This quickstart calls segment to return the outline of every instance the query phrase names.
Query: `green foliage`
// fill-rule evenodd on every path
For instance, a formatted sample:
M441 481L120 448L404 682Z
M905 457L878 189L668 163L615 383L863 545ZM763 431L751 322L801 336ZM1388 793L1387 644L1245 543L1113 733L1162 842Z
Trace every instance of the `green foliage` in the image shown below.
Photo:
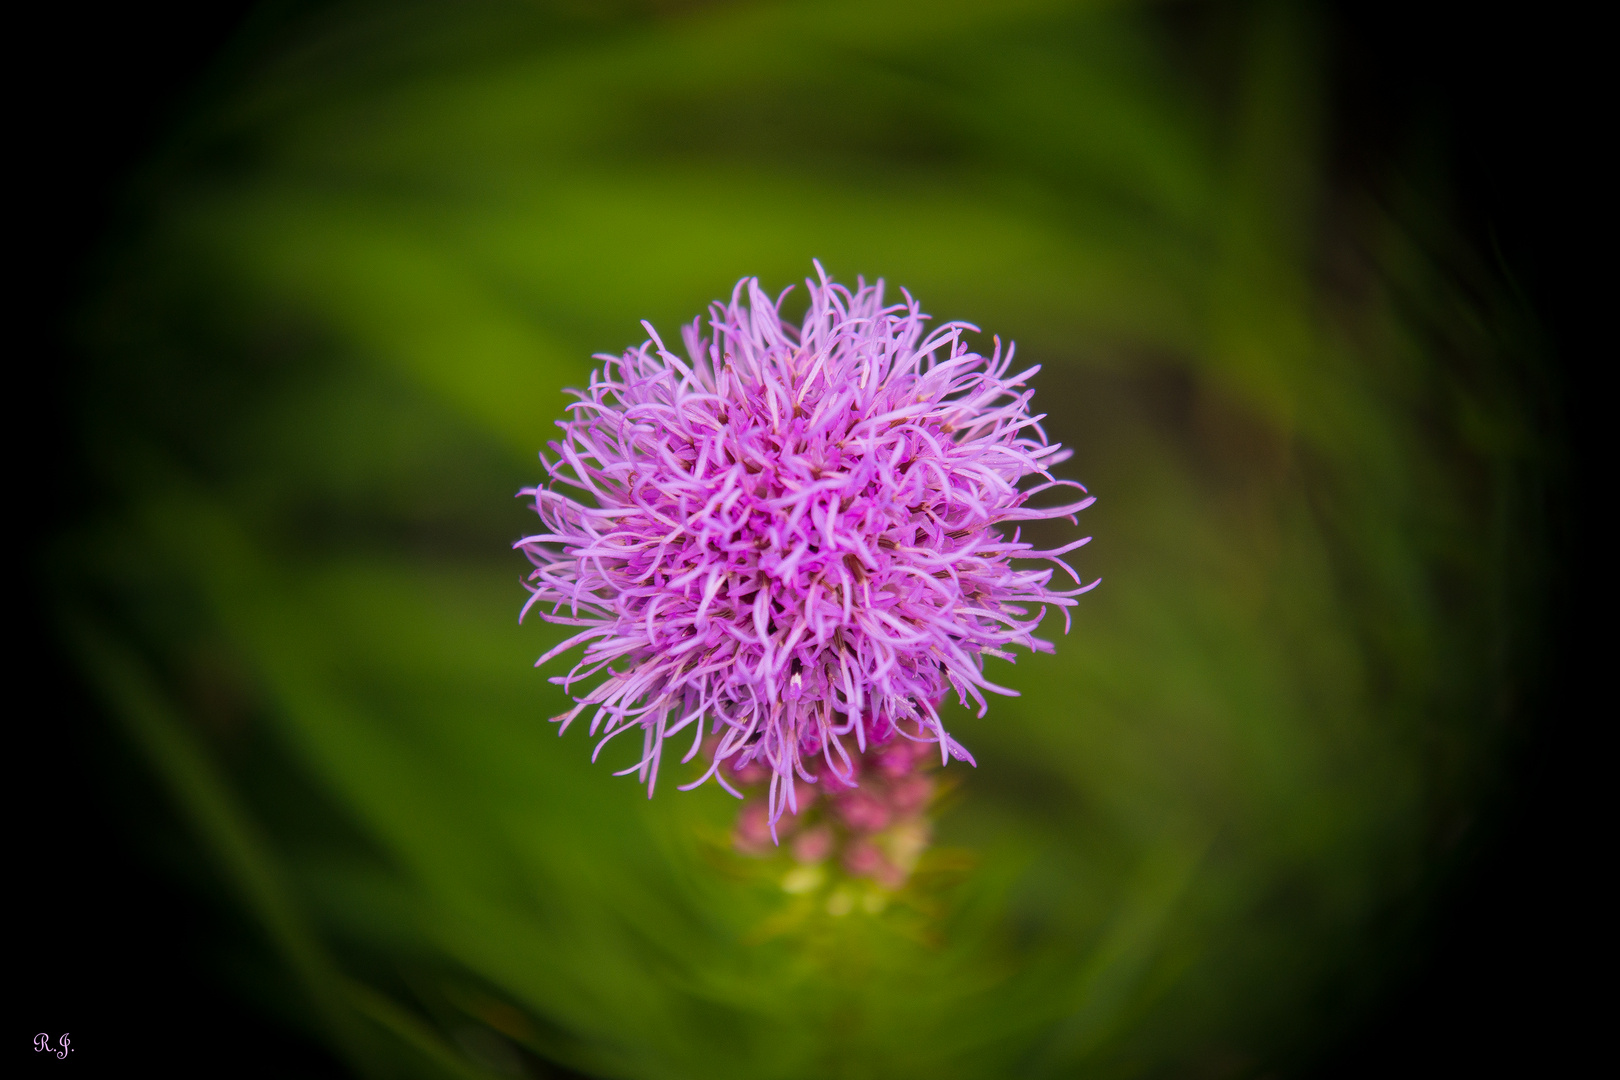
M1542 462L1506 322L1441 274L1403 217L1324 178L1320 41L1295 7L1207 4L1178 36L1157 9L1118 3L908 2L549 5L487 0L267 9L225 61L206 98L135 186L136 216L83 323L97 365L84 397L84 441L110 497L57 547L64 626L99 686L294 980L300 1011L365 1075L468 1076L562 1066L601 1077L981 1077L1243 1075L1296 1065L1356 1014L1489 781L1521 672L1539 570L1534 497ZM527 512L511 495L539 477L533 456L596 353L639 342L644 316L669 334L748 273L776 290L806 275L813 256L841 279L882 276L940 317L972 319L1044 366L1036 398L1094 494L1082 567L1104 578L1056 649L996 677L1024 692L954 728L974 753L914 884L884 907L782 889L782 863L736 857L724 839L737 805L713 787L651 801L545 722L564 700L530 665L558 634L516 622Z

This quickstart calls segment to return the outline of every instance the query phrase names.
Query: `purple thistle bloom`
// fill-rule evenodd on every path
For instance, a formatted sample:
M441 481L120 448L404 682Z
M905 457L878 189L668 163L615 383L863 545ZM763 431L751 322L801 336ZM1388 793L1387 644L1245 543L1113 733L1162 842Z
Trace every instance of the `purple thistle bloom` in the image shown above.
M585 656L567 675L550 678L565 688L605 673L560 720L563 729L588 710L597 752L617 734L640 728L644 747L635 771L652 795L666 738L690 731L690 762L710 735L711 762L692 788L712 777L735 795L720 767L762 766L769 774L768 819L773 833L784 810L798 811L795 779L814 784L822 768L851 785L858 772L850 754L893 736L938 745L941 759L974 760L944 729L938 709L948 692L986 712L985 690L1014 695L984 678L984 656L1011 658L1010 645L1051 652L1051 644L1032 636L1050 604L1067 609L1088 588L1060 557L1087 539L1045 552L999 531L1007 522L1072 517L1094 500L1035 510L1030 497L1055 488L1085 489L1048 471L1070 453L1047 441L1023 383L1038 367L1009 375L1014 349L975 354L961 336L971 325L951 322L929 332L915 300L885 306L882 281L851 290L828 281L818 262L802 327L788 325L754 278L738 282L729 304L711 307L712 339L701 335L699 319L682 329L689 360L672 354L648 322L649 342L605 362L559 426L546 486L525 489L546 529L517 543L534 565L523 613L583 629L539 658L537 666L582 643ZM1065 569L1078 587L1066 592L1048 588L1055 569L1014 570L1013 559L1044 559Z

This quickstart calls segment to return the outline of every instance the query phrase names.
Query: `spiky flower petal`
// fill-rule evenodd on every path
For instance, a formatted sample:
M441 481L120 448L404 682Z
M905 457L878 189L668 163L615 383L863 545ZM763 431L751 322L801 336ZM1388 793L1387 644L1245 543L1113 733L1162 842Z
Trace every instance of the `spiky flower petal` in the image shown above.
M687 360L669 351L651 324L642 346L603 360L542 460L550 480L526 490L545 529L516 543L534 564L525 611L581 630L539 658L537 666L580 644L585 656L568 674L551 678L566 689L603 674L560 719L563 731L584 712L600 748L616 735L639 729L644 747L633 772L653 791L666 739L688 732L690 762L711 733L712 760L694 786L712 777L734 793L721 768L762 764L769 772L768 823L797 808L795 777L812 784L823 769L854 782L853 756L892 735L938 745L941 761L973 759L946 731L937 708L949 692L985 713L984 691L1014 694L984 678L984 656L1011 658L1010 646L1051 651L1034 633L1049 605L1067 609L1089 587L1060 558L1086 539L1046 552L1002 532L1011 522L1072 517L1093 499L1037 510L1029 501L1045 491L1084 488L1049 472L1068 453L1046 439L1024 383L1038 367L1010 374L1014 349L973 352L955 321L929 331L916 301L885 305L882 281L850 290L829 281L818 264L802 326L789 325L755 278L739 281L729 303L712 305L708 337L697 320L683 330ZM1014 569L1014 559L1043 559L1067 570L1077 588L1050 589L1054 568Z

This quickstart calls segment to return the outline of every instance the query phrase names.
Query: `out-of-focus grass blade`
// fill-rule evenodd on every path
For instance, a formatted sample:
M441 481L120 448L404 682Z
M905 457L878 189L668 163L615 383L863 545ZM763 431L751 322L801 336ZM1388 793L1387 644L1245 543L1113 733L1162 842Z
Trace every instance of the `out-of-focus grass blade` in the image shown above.
M299 912L273 856L231 793L137 661L81 614L66 618L67 633L81 651L110 705L177 801L190 824L202 834L228 878L298 977L319 1019L352 1064L364 1068L369 1060L353 1012L343 993L337 969Z
M370 1018L426 1059L405 1063L410 1074L472 1080L489 1076L445 1048L439 1038L378 992L343 975L304 916L276 856L257 827L149 675L116 641L79 613L64 616L65 629L96 676L112 710L151 763L190 823L204 838L224 874L296 975L325 1032L352 1066L365 1076L397 1075L373 1034L364 1030L359 1018Z

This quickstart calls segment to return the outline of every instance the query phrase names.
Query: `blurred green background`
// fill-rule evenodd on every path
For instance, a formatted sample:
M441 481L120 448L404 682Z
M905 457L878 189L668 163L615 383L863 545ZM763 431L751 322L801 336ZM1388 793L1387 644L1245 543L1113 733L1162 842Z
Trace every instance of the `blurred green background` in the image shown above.
M1417 157L1350 180L1333 168L1321 22L1311 6L1285 3L479 3L268 6L240 32L195 106L134 182L134 212L77 324L93 364L80 397L80 441L104 498L50 550L59 632L193 828L188 860L225 885L251 929L227 979L367 1076L858 1077L1244 1076L1295 1073L1364 1013L1407 948L1436 870L1489 794L1534 652L1547 553L1536 498L1550 463L1535 422L1535 355L1512 308L1457 270L1444 198ZM805 277L815 256L840 280L881 276L941 319L969 319L1043 365L1035 399L1098 503L1082 516L1084 573L1104 578L1056 649L997 675L1024 695L952 721L980 768L963 770L916 882L884 911L839 915L780 888L780 868L726 852L735 803L713 788L651 801L545 722L564 700L530 665L558 634L516 621L530 513L514 498L594 353L638 343L642 317L669 333L749 274L773 291Z

